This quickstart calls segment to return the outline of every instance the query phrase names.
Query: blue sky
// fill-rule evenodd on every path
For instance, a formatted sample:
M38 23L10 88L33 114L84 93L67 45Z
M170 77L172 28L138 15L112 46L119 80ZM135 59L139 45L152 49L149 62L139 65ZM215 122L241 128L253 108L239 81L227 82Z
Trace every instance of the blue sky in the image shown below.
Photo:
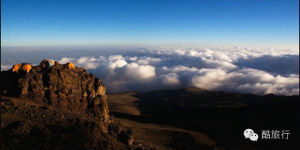
M92 0L1 0L1 46L48 46L71 45L99 45L104 44L119 45L126 44L130 45L139 44L213 44L265 45L271 47L275 47L279 46L289 48L299 47L299 0L216 0L180 1L172 0L168 1L162 0L120 0L116 1L112 0L108 1Z

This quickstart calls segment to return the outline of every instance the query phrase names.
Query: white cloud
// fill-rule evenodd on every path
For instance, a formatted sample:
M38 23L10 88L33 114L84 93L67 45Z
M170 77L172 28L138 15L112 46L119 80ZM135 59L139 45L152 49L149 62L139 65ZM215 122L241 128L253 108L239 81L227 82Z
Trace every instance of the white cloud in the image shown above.
M93 62L89 62L85 64L84 67L84 68L89 69L95 69L100 65L97 63Z
M198 49L194 48L184 49L174 49L170 48L158 49L152 49L140 51L130 54L99 56L72 58L64 57L58 62L63 63L70 61L74 61L75 65L89 69L98 76L104 83L110 92L116 92L129 91L136 90L141 91L174 88L180 88L193 86L210 90L222 90L232 92L236 92L260 94L268 94L299 95L299 68L299 56L295 51L289 50L263 49L251 49L236 47L238 48L210 49Z
M153 78L156 76L155 69L155 67L148 65L140 65L136 63L131 63L126 66L126 70L125 72L128 77L128 78L132 79L141 80L145 80Z
M127 63L125 60L121 59L117 59L117 60L110 61L108 66L110 66L108 67L112 69L119 68L123 67L128 64Z
M124 59L122 55L111 55L110 57L109 55L109 60L123 60Z
M177 74L175 73L168 73L170 74L165 74L161 75L162 80L161 78L163 84L167 86L176 86L180 84L180 81Z
M145 57L141 58L136 62L140 64L146 65L154 63L157 63L161 61L161 59L159 58L148 57Z
M74 58L64 57L58 61L59 63L63 64L74 61L76 59Z
M226 78L227 73L224 70L220 69L200 69L198 75L192 77L191 81L193 86L200 88L209 89L207 90L212 90L218 88L223 85L222 83Z
M2 71L11 69L13 67L10 65L5 65L1 64L1 69Z

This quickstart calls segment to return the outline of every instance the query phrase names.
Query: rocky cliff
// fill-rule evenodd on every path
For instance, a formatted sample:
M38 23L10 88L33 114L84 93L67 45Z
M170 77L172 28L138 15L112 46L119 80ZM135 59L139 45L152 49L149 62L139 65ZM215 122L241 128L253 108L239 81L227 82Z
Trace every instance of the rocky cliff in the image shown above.
M95 149L130 149L139 148L135 144L129 130L111 118L109 112L105 87L98 78L93 75L88 73L85 69L76 67L70 67L69 64L63 65L56 62L51 65L46 65L44 60L40 65L31 67L26 70L11 68L13 69L1 72L1 128L1 148L6 149Z
M88 115L92 115L98 118L102 121L108 121L109 119L107 102L105 94L106 90L104 86L99 79L92 74L88 74L86 70L82 68L73 68L71 69L64 65L62 65L56 62L54 66L45 66L41 65L32 67L29 73L24 71L12 72L12 70L1 72L1 88L3 95L25 98L29 98L35 101L43 103L61 110L65 112L80 113L80 114L84 113Z

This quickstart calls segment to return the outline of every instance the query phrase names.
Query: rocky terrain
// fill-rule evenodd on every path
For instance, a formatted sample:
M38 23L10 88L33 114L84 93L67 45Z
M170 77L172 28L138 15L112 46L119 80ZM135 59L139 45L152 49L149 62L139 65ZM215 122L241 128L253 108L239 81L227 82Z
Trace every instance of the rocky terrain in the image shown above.
M11 70L1 72L1 149L151 149L151 147L135 142L130 130L110 117L107 100L106 89L99 79L82 68L70 68L66 65L62 65L57 62L52 66L42 64L38 66L33 66L29 72L20 70L16 73Z

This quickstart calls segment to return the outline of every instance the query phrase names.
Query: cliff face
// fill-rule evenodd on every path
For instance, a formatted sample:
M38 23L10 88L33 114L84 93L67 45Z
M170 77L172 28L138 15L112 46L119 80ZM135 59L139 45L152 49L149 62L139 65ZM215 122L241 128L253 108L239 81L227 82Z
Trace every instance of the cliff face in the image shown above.
M99 79L92 74L89 74L85 69L76 67L70 63L63 65L56 62L50 65L47 61L43 61L39 66L31 66L31 64L16 65L12 69L0 72L1 100L1 117L0 140L1 149L97 149L139 149L138 143L135 143L129 129L124 126L110 117L109 112L106 91L104 86Z
M106 95L106 90L104 86L99 79L92 74L88 74L86 70L82 68L77 68L71 69L64 65L62 65L57 63L51 67L49 66L33 66L29 73L21 70L17 72L12 72L12 70L1 72L1 90L3 95L24 98L30 98L31 100L51 106L65 112L70 112L74 113L92 115L100 120L105 122L109 120L109 114Z

